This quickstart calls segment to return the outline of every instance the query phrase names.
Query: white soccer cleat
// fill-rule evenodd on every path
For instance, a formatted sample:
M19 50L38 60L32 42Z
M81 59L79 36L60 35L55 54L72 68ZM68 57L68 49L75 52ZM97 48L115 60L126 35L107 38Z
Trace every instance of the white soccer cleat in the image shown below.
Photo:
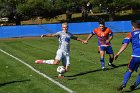
M111 66L113 64L109 62L108 65Z
M105 71L106 70L105 67L102 67L102 70Z
M117 66L109 62L108 65L109 66L111 66L115 68Z

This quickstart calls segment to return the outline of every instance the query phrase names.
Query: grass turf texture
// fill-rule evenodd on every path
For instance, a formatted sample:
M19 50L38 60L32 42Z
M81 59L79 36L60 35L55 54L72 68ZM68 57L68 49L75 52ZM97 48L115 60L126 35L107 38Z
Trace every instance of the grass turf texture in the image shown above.
M97 40L96 36L92 36L94 37L89 41L88 45L80 44L82 43L72 40L71 41L71 51L70 60L71 64L70 71L64 75L68 76L67 77L66 79L58 79L55 77L57 74L56 70L57 66L55 65L49 65L45 64L39 65L40 64L35 64L34 61L38 59L52 59L55 57L58 46L58 39L54 37L38 38L27 38L5 39L1 39L0 42L0 48L13 55L19 58L32 66L41 72L48 75L50 77L57 81L66 86L77 93L119 93L116 89L121 83L123 79L123 75L125 72L127 68L127 63L129 62L131 53L131 46L129 45L125 52L121 54L118 60L114 61L114 64L118 65L117 66L117 68L112 68L107 65L108 63L108 55L105 55L105 60L106 66L108 69L107 71L103 71L101 70L100 61L100 57L98 53L97 52ZM24 65L16 60L0 52L0 62L1 60L0 67L1 74L0 77L0 93L55 93L66 93L68 92L60 88L56 85L47 79L41 76L34 72ZM114 50L115 54L118 51L121 46L121 42L125 36L127 34L123 33L118 33L120 34L114 34L114 38L112 41L112 46ZM122 91L126 92L129 92L129 87L135 80L138 74L134 72L130 80L127 85L127 87ZM78 36L83 39L86 39L87 35L81 36L82 35ZM140 89L139 88L133 92L131 93L139 93Z

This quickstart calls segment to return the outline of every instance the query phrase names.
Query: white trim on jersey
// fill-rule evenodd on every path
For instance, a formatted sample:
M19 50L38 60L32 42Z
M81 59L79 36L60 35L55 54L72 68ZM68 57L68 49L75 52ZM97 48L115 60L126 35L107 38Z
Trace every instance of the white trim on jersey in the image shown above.
M140 57L140 56L134 55L130 55L133 57Z
M131 39L127 37L128 38L123 38L126 39Z

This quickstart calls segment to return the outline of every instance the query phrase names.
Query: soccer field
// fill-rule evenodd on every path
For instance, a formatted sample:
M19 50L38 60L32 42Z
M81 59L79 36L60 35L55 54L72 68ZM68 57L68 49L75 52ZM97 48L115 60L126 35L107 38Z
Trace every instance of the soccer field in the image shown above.
M0 39L0 49L6 52L8 54L6 54L1 51L0 54L0 93L66 93L70 92L83 93L121 93L116 90L116 89L121 83L123 79L123 75L125 72L127 68L127 63L129 62L131 53L131 46L129 45L124 53L122 53L118 59L119 60L114 61L114 64L118 67L114 68L108 66L108 55L105 56L105 61L107 70L102 72L100 64L100 57L98 53L97 52L97 40L96 36L93 36L87 45L81 43L73 40L71 40L71 49L70 47L71 52L70 59L71 64L70 71L64 75L67 77L63 79L59 79L56 77L58 73L56 71L57 66L55 65L41 64L35 64L34 61L38 59L52 59L55 57L57 48L58 48L58 38L54 37L50 37L42 38L38 37L32 38L22 38L4 39ZM115 54L119 49L121 47L121 43L123 39L126 35L125 33L117 33L119 34L114 34L114 38L112 41L112 46L114 50ZM135 82L138 73L134 72L130 80L127 85L127 87L123 90L124 92L125 93L129 92L129 86ZM140 86L139 88L133 91L132 93L139 93L140 91ZM82 35L78 36L83 39L86 39L87 35L82 36Z

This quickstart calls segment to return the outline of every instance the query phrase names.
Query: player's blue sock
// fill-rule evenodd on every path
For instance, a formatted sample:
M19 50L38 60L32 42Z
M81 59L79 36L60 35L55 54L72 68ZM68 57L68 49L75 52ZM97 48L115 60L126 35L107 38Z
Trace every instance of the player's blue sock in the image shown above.
M140 74L139 74L135 83L136 88L140 83Z
M106 67L105 66L104 58L100 58L100 60L102 68Z
M123 84L126 85L128 81L131 76L131 72L127 71L126 72L124 75L124 77Z

